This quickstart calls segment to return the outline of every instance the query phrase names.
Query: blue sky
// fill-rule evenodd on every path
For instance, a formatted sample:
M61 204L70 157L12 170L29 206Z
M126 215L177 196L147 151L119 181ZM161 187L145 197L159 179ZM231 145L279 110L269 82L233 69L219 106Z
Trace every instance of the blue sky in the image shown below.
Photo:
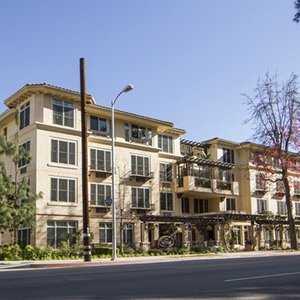
M292 72L297 73L300 68L300 25L292 22L294 13L293 0L278 1L270 0L133 0L91 0L87 1L69 0L53 0L49 1L31 0L22 1L11 0L0 2L0 89L1 109L4 109L2 101L25 83L44 82L79 90L78 57L86 57L87 64L88 91L93 94L99 104L108 105L111 98L127 83L133 83L136 89L122 98L118 106L121 109L151 116L174 122L176 127L186 129L188 138L200 140L216 136L239 141L251 138L251 126L242 124L248 114L241 93L251 93L256 84L258 77L267 72L278 72L283 80Z

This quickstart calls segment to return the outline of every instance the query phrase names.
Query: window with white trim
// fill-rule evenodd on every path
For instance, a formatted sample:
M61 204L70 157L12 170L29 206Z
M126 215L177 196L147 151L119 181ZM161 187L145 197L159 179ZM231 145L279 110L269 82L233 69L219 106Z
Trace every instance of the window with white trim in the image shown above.
M236 199L234 198L226 198L226 210L229 211L235 211L236 209Z
M105 244L110 243L112 243L112 223L108 223L107 222L103 223L99 223L99 243Z
M171 182L172 180L172 164L170 163L160 163L160 181L163 182Z
M109 122L107 119L98 117L96 116L90 116L90 130L96 133L107 135L109 134L110 129Z
M53 112L53 123L59 125L69 127L74 127L74 106L72 102L61 100L54 99L52 104Z
M277 201L277 214L280 215L286 215L287 213L287 209L285 201Z
M300 195L300 181L299 180L295 180L293 183L294 190L294 194L296 195Z
M29 126L30 122L30 102L28 102L26 103L20 107L19 116L19 123L20 121L19 128L20 130L28 126Z
M111 172L112 170L111 151L95 149L90 149L90 166L91 170L101 171L106 172Z
M266 190L266 180L264 174L260 173L255 175L255 180L256 190Z
M128 246L133 246L133 233L134 225L130 223L127 223L123 225L123 243Z
M132 198L132 202L131 206L132 208L145 209L149 209L150 207L150 190L149 188L137 187L133 187L131 188Z
M171 153L173 153L173 137L166 135L158 135L158 147L161 151Z
M19 146L19 154L21 158L18 163L18 166L20 170L21 174L22 174L26 173L27 169L28 168L26 168L30 161L29 155L30 153L30 148L31 144L30 141L28 141Z
M111 193L111 185L110 185L91 183L90 186L90 204L94 206L106 206L108 205L106 203L109 198L110 200L112 196Z
M267 207L267 200L263 199L257 199L257 211L259 214L263 214L263 213L267 212L268 208Z
M295 202L295 212L296 216L300 216L300 202Z
M76 202L76 181L75 179L63 178L52 177L51 180L51 191L50 200L53 202L68 202L72 203Z
M162 210L169 211L173 211L173 196L172 192L160 192L160 209Z
M131 155L131 173L132 175L143 176L150 176L150 161L149 157L140 156L136 155Z
M64 164L75 165L76 155L76 144L75 142L67 141L52 139L51 142L51 162L55 163Z
M47 245L55 248L60 247L63 242L70 244L68 245L72 245L76 243L76 234L78 226L78 222L76 221L54 220L48 220L47 223Z

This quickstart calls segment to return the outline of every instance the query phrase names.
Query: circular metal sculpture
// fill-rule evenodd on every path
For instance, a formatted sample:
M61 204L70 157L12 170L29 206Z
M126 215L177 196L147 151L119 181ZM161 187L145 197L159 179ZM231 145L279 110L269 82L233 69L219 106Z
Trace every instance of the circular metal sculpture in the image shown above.
M167 236L169 235L165 235L165 236L160 237L158 241L159 248L165 249L172 248L175 244L175 239L173 235Z

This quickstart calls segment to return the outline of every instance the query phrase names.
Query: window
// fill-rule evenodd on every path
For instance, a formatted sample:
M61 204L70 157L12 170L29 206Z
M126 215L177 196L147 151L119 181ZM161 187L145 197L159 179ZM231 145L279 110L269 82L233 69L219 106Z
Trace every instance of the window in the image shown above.
M171 136L163 135L158 135L158 148L162 150L160 151L171 153L173 153L173 138Z
M257 212L260 214L265 213L267 210L267 200L261 199L257 199Z
M171 182L172 180L172 164L168 163L160 163L160 181L163 182Z
M132 124L125 123L125 140L134 142L146 144L148 145L152 145L152 133L151 129L147 128Z
M241 245L242 243L241 238L242 230L241 232L241 227L239 226L234 226L232 230L232 239L234 240L234 244L237 245Z
M98 133L107 134L109 133L109 124L107 119L101 118L94 116L90 116L90 129Z
M99 242L102 243L112 243L112 223L100 223L99 226Z
M142 188L132 187L132 208L149 209L150 207L150 192L149 188Z
M27 102L27 103L23 105L20 108L19 119L20 125L19 123L19 128L20 130L28 126L29 126L30 122L30 102Z
M273 241L273 231L268 229L265 229L264 232L264 236L265 242L269 243Z
M29 156L30 150L30 141L28 141L19 146L19 154L21 158L18 163L18 166L20 169L21 174L26 173L27 170L26 166L29 164L30 160Z
M294 194L296 195L300 195L300 181L294 181Z
M281 165L279 158L273 157L272 158L272 166L275 168L279 168Z
M50 196L51 201L56 202L69 202L73 203L75 202L76 194L76 183L75 179L54 178L51 178L51 198Z
M76 240L76 234L78 225L78 221L48 221L47 224L47 242L48 246L50 246L56 248L61 246L62 242L66 242L70 245L71 245L75 244Z
M300 202L295 202L295 214L298 216L300 216Z
M277 213L280 215L285 215L287 214L287 210L286 203L283 201L277 201Z
M94 149L90 149L90 168L93 170L99 171L110 172L112 171L111 152L112 151L100 150Z
M183 198L181 199L182 207L182 213L189 213L190 209L189 211L189 198Z
M173 211L173 194L170 192L161 192L160 195L160 209L163 210L169 211Z
M123 243L128 246L133 246L133 224L128 223L123 225Z
M65 164L75 165L75 142L71 142L58 140L51 139L51 162Z
M208 212L208 200L206 199L194 199L194 213L198 214L199 213L204 213Z
M206 178L208 179L212 177L212 168L208 166L193 164L191 171L191 175L197 177L202 178Z
M53 100L53 123L59 125L70 127L74 127L74 108L73 103L66 101L57 100Z
M30 245L31 237L31 229L29 228L23 228L18 230L18 244L23 247L27 245Z
M150 161L148 157L147 157L132 155L131 158L131 171L132 175L143 176L150 176Z
M107 206L106 201L112 197L111 192L111 185L98 184L92 183L90 186L90 203L91 205L100 206Z
M279 193L284 193L284 185L282 181L276 181L276 192Z
M222 157L222 161L226 163L231 163L233 164L235 162L234 157L234 150L226 148L223 148L222 151L223 153Z
M255 179L256 186L256 190L265 190L266 188L266 181L263 174L256 174Z
M235 211L236 209L236 199L234 198L226 198L226 210L229 211Z

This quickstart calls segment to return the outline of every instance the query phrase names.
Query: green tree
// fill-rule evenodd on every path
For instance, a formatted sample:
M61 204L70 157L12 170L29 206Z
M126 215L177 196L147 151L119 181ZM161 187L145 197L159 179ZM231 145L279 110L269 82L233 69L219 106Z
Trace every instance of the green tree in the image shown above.
M0 230L3 231L7 230L11 232L13 236L13 243L17 243L17 233L19 228L26 227L33 228L35 221L35 205L38 198L42 197L41 193L37 195L31 192L29 184L26 178L19 179L19 168L18 168L20 161L30 162L30 157L28 152L21 146L16 143L10 142L0 136L0 213Z

